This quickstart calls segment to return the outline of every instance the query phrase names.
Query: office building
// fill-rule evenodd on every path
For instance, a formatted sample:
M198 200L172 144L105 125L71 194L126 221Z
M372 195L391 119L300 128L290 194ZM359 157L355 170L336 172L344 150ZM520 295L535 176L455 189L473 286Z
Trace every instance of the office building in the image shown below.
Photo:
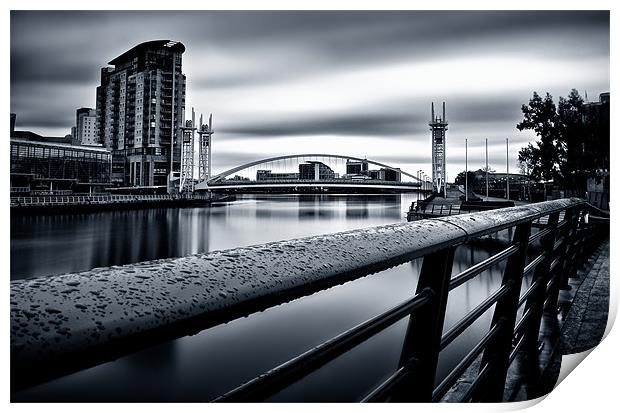
M364 160L365 161L361 161L351 160L347 159L346 166L346 174L348 175L363 174L367 174L368 170L368 162Z
M299 179L304 180L318 180L335 179L336 176L334 172L330 167L326 165L321 162L315 161L308 161L305 163L299 164Z
M138 45L109 62L112 67L104 67L101 71L101 84L97 89L96 116L96 126L100 142L112 152L112 180L118 186L164 187L169 185L170 171L179 171L181 154L180 133L176 131L183 125L183 113L185 105L186 78L182 71L182 55L185 50L183 43L166 40L157 40L143 43Z
M72 142L74 145L97 146L101 146L98 134L96 122L96 111L91 108L81 108L76 110L76 123L71 132L72 138Z
M295 180L299 179L299 173L275 173L270 170L258 170L256 176L256 181L262 181L285 180Z

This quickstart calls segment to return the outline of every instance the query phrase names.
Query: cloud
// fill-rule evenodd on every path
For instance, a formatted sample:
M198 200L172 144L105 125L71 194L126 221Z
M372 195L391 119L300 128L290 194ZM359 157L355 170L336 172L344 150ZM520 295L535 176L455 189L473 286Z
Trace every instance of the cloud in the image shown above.
M410 133L415 119L410 115L402 114L372 113L364 114L349 114L329 118L321 117L311 118L287 119L280 122L238 125L230 128L222 127L221 132L238 135L249 135L257 137L267 136L268 137L326 135L357 135L383 136L400 135Z
M528 100L533 90L549 91L556 97L567 94L573 87L592 95L609 90L609 11L157 11L11 11L11 111L17 113L17 127L51 135L72 127L77 107L94 107L100 69L110 60L143 41L162 39L181 40L187 47L182 64L188 79L187 106L214 113L219 157L213 164L242 163L243 159L310 150L367 155L378 160L397 156L396 162L411 165L428 162L429 140L428 122L430 101L448 101L448 152L455 163L467 137L473 150L488 136L491 147L500 149L504 137L510 137L515 149L533 138L532 134L516 132L515 126L521 117L520 106ZM245 150L239 159L232 156L241 149Z

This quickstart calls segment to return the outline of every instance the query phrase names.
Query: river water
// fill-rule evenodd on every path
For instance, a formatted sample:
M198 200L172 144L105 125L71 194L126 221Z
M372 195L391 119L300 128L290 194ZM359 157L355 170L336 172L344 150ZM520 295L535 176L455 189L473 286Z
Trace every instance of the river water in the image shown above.
M203 331L195 335L180 338L113 361L57 379L12 395L14 401L207 401L410 297L415 290L421 260L412 262L292 301ZM11 216L11 279L29 278L196 253L406 221L405 212L417 194L397 195L343 195L249 196L209 208L173 208L41 216ZM404 319L274 396L272 401L355 401L362 397L397 368L407 323ZM445 325L445 331L496 289L501 281L502 265L498 265L450 293ZM493 308L441 353L438 381L462 358L488 329ZM500 250L503 242L491 237L480 244L460 246L455 253L454 275Z

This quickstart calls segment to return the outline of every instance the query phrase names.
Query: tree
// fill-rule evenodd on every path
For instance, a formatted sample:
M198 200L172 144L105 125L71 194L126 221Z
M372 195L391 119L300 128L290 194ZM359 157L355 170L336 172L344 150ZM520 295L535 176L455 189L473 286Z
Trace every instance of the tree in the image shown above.
M467 182L468 186L470 189L475 187L477 183L477 179L475 173L472 171L468 171L467 174ZM454 183L458 185L465 185L465 171L461 171L463 172L458 173L455 179Z
M562 145L559 140L559 132L557 127L558 119L556 108L551 95L548 92L543 100L535 91L528 105L522 105L522 111L524 115L524 119L516 127L521 131L528 129L533 130L541 138L534 146L531 142L527 147L521 149L519 153L519 163L528 165L530 172L530 176L535 180L554 180L558 178L560 174L559 166L561 162Z
M524 118L516 127L521 131L528 129L532 130L540 137L539 141L529 144L520 150L518 159L521 171L527 174L535 181L553 181L565 189L585 191L588 178L596 176L603 170L609 170L609 132L605 133L604 124L598 116L598 112L590 113L587 104L574 88L566 98L560 96L557 109L549 92L543 99L535 91L528 105L521 106Z

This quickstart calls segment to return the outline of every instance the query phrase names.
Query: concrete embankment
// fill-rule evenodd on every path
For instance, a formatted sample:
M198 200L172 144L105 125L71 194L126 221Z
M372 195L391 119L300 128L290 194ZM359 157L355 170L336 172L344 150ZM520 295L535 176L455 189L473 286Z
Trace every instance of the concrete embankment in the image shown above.
M65 196L17 197L11 198L11 214L47 214L97 211L152 208L183 207L209 205L214 202L223 202L234 200L234 196L213 195L199 196L142 195L98 195L93 196Z

